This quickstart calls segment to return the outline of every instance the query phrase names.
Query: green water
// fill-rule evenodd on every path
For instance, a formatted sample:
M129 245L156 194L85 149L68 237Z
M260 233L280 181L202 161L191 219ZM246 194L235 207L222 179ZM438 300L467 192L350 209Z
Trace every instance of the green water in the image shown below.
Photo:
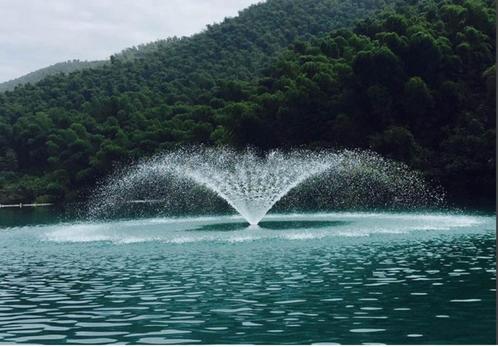
M92 343L207 343L306 344L310 343L495 344L495 217L474 215L341 213L267 216L260 227L248 227L239 217L157 218L117 221L110 223L63 222L45 224L51 220L50 212L35 216L19 210L15 212L0 211L0 336L3 343Z

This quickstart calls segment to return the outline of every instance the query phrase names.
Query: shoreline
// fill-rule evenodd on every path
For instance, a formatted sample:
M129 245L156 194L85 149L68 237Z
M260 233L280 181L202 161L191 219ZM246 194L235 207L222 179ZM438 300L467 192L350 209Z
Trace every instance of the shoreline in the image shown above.
M14 208L33 207L37 207L52 206L55 204L51 203L30 203L26 204L22 203L17 203L19 204L0 204L0 208Z

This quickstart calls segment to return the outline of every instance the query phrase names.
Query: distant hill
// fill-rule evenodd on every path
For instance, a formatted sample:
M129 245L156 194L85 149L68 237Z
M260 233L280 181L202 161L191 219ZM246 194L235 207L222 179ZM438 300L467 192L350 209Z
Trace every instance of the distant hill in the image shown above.
M72 60L64 62L57 63L41 69L32 72L17 78L1 83L0 84L0 92L8 91L9 90L13 90L16 86L29 83L33 84L39 81L48 76L54 75L59 73L66 74L76 71L84 69L93 68L99 67L109 63L109 62L105 60L99 61L89 61Z
M110 63L110 59L94 61L83 61L76 59L58 63L39 69L17 78L0 83L0 92L9 91L13 90L16 87L27 83L34 84L47 77L59 74L67 74L81 70L101 67ZM149 53L164 47L178 40L175 36L174 38L159 40L127 48L113 55L113 59L118 59L121 61L130 61L142 58Z

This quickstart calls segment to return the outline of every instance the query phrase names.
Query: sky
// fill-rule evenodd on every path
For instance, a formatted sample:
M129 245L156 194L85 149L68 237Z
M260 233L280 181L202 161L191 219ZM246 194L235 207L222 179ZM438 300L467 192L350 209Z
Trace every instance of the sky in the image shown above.
M60 62L74 59L87 60L105 59L125 48L173 36L188 36L204 29L209 24L221 22L224 18L236 16L239 11L262 0L0 0L0 82L12 79L41 68Z

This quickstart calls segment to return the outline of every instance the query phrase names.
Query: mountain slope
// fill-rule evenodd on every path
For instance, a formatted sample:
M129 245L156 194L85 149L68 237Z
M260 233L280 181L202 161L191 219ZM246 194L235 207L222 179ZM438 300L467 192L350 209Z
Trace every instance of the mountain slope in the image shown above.
M147 50L136 59L128 59L126 54L111 56L111 64L94 69L87 69L66 75L50 76L33 85L26 85L0 95L0 184L2 201L60 200L75 199L78 191L92 186L96 179L110 172L114 164L143 156L182 143L218 143L216 113L228 103L247 97L252 91L250 81L262 73L280 51L299 37L306 39L340 27L346 27L384 7L391 0L296 0L270 0L242 11L239 16L209 27L205 31L189 38L170 39L157 43L157 49Z
M44 78L52 75L61 74L59 73L66 74L76 71L91 68L99 67L107 63L107 61L87 61L71 60L73 61L68 61L54 64L49 66L32 72L17 78L1 83L0 84L0 92L12 90L17 86L29 83L33 84L38 82Z
M17 86L28 84L34 84L47 77L59 74L69 74L69 73L91 68L95 68L110 64L110 59L93 61L81 61L77 59L58 63L39 69L14 79L0 83L0 92L11 91ZM143 58L146 53L157 50L159 47L163 47L169 40L160 40L144 44L134 47L126 48L112 57L124 61L134 61L132 60Z
M285 148L302 146L325 147L367 148L404 162L420 170L446 188L450 201L463 205L494 204L495 196L496 82L495 75L496 27L493 1L467 0L457 1L425 1L416 6L402 6L359 23L353 30L338 30L326 36L295 45L284 53L257 84L249 96L224 108L217 116L222 127L217 132L223 141L242 148L249 144L264 148Z

